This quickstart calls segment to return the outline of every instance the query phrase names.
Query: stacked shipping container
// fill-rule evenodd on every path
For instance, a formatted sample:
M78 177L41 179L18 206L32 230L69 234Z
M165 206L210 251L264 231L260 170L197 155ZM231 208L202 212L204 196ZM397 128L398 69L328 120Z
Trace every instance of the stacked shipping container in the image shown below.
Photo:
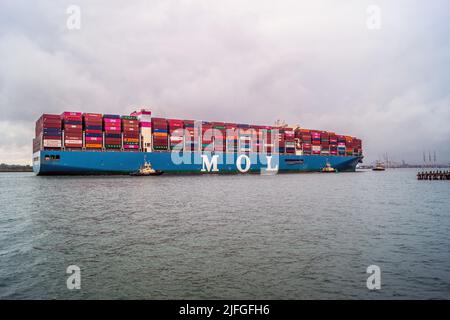
M284 153L295 154L295 137L294 130L291 128L279 128L279 153Z
M335 133L330 133L329 137L330 147L330 155L337 155L337 150L338 142L337 137Z
M84 145L86 149L103 149L103 118L102 114L92 113L86 113L83 115L84 121L85 141L85 145Z
M63 122L64 132L64 147L71 149L81 149L83 146L83 121L81 112L64 112L61 116Z
M214 151L223 152L225 151L226 143L225 141L226 133L225 123L221 122L212 122L212 128L214 132Z
M311 153L314 155L320 155L321 149L321 133L318 131L314 131L314 129L311 133L312 142Z
M126 151L135 151L139 149L140 134L139 133L139 122L136 116L121 116L122 124L123 136L122 141L123 149Z
M35 134L36 137L33 142L33 151L40 150L42 147L48 149L57 148L61 148L62 144L61 145L62 131L61 132L62 125L61 116L57 115L48 114L44 114L36 121Z
M341 135L337 135L337 154L340 156L345 156L346 147L346 143L345 136Z
M307 129L299 129L299 136L303 154L307 155L311 155L312 151L312 138L311 131Z
M353 154L353 138L350 136L345 136L346 152L345 154L348 156L352 156Z
M201 141L202 151L206 151L210 152L214 150L213 140L212 129L212 124L209 122L203 121L202 124L202 128Z
M226 152L237 152L238 144L238 131L237 124L231 123L225 123L226 136L225 139L225 148Z
M277 143L276 145L276 141L273 141L272 135L274 130L272 127L268 126L262 128L263 148L263 150L261 151L271 154L277 150L275 150ZM275 139L278 137L274 137Z
M330 146L329 133L325 131L322 131L320 135L321 139L321 154L324 155L330 155Z
M195 126L195 121L193 120L184 120L185 135L184 140L184 150L189 152L196 151L198 148L198 139L199 135L198 130Z
M319 155L362 156L362 147L361 140L350 136L338 135L332 132L303 129L296 127L279 127L279 136L273 142L271 135L272 127L218 122L202 122L202 132L195 132L194 120L185 120L158 118L152 118L149 110L134 111L131 116L105 115L94 113L64 112L61 116L45 114L40 117L36 123L36 137L33 142L33 150L48 149L59 149L63 147L70 149L79 149L83 147L90 150L99 149L134 151L163 151L172 150L179 145L179 150L191 151L242 152L276 152L290 154Z
M362 156L362 141L360 139L356 139L355 137L354 142L354 155L358 156Z
M251 143L253 138L252 135L253 130L252 129L249 124L239 124L237 125L238 129L238 135L239 151L242 152L250 152L252 147Z
M153 149L156 151L167 151L168 149L168 139L167 120L164 118L152 118L151 123L152 121L153 139Z
M106 149L119 150L121 149L122 145L121 121L121 120L119 115L105 114L103 117L104 131L105 135L105 139L104 144Z
M170 144L170 148L171 150L175 149L179 150L183 150L184 133L183 128L184 130L184 124L182 120L172 119L170 119L166 122L168 122L168 127L170 136L169 140Z

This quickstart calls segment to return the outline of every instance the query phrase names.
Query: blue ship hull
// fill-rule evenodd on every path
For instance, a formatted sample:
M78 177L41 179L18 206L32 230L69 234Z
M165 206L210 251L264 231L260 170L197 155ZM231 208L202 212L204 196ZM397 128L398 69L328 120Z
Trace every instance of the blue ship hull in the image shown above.
M154 169L168 174L173 173L230 173L271 171L284 172L309 172L320 171L328 162L331 166L339 171L355 171L357 163L361 161L362 156L336 156L314 155L290 155L284 154L269 156L258 154L245 155L241 154L215 153L203 153L197 152L187 153L157 152L119 152L81 151L56 151L44 150L34 153L33 158L33 171L39 175L70 175L117 174L127 174L138 171L145 162L150 163Z

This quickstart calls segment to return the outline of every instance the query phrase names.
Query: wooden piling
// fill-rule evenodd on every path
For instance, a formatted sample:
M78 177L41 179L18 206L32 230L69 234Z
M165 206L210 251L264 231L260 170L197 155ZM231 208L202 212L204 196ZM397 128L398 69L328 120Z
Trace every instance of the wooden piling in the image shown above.
M445 171L438 170L434 171L422 171L417 173L417 179L420 180L450 180L450 171Z

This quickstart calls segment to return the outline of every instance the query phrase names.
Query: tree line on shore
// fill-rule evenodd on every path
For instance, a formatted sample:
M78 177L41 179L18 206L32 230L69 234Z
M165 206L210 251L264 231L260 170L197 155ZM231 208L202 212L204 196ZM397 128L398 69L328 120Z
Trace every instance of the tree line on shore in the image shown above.
M11 165L3 163L1 163L0 166L0 172L32 172L32 166L28 165L17 165L13 164Z

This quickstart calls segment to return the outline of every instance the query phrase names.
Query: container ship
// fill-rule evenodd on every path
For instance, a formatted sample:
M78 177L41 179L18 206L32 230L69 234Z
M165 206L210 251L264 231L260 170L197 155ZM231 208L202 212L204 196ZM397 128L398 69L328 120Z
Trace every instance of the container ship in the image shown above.
M331 166L338 171L355 171L356 165L363 160L361 140L355 137L327 131L306 129L299 126L279 125L270 126L219 122L173 119L153 117L150 110L141 109L128 115L72 112L64 112L60 115L52 114L44 114L36 121L35 134L33 141L33 170L38 175L82 175L105 174L130 174L137 171L145 165L165 174L176 173L239 173L320 172L325 166Z

